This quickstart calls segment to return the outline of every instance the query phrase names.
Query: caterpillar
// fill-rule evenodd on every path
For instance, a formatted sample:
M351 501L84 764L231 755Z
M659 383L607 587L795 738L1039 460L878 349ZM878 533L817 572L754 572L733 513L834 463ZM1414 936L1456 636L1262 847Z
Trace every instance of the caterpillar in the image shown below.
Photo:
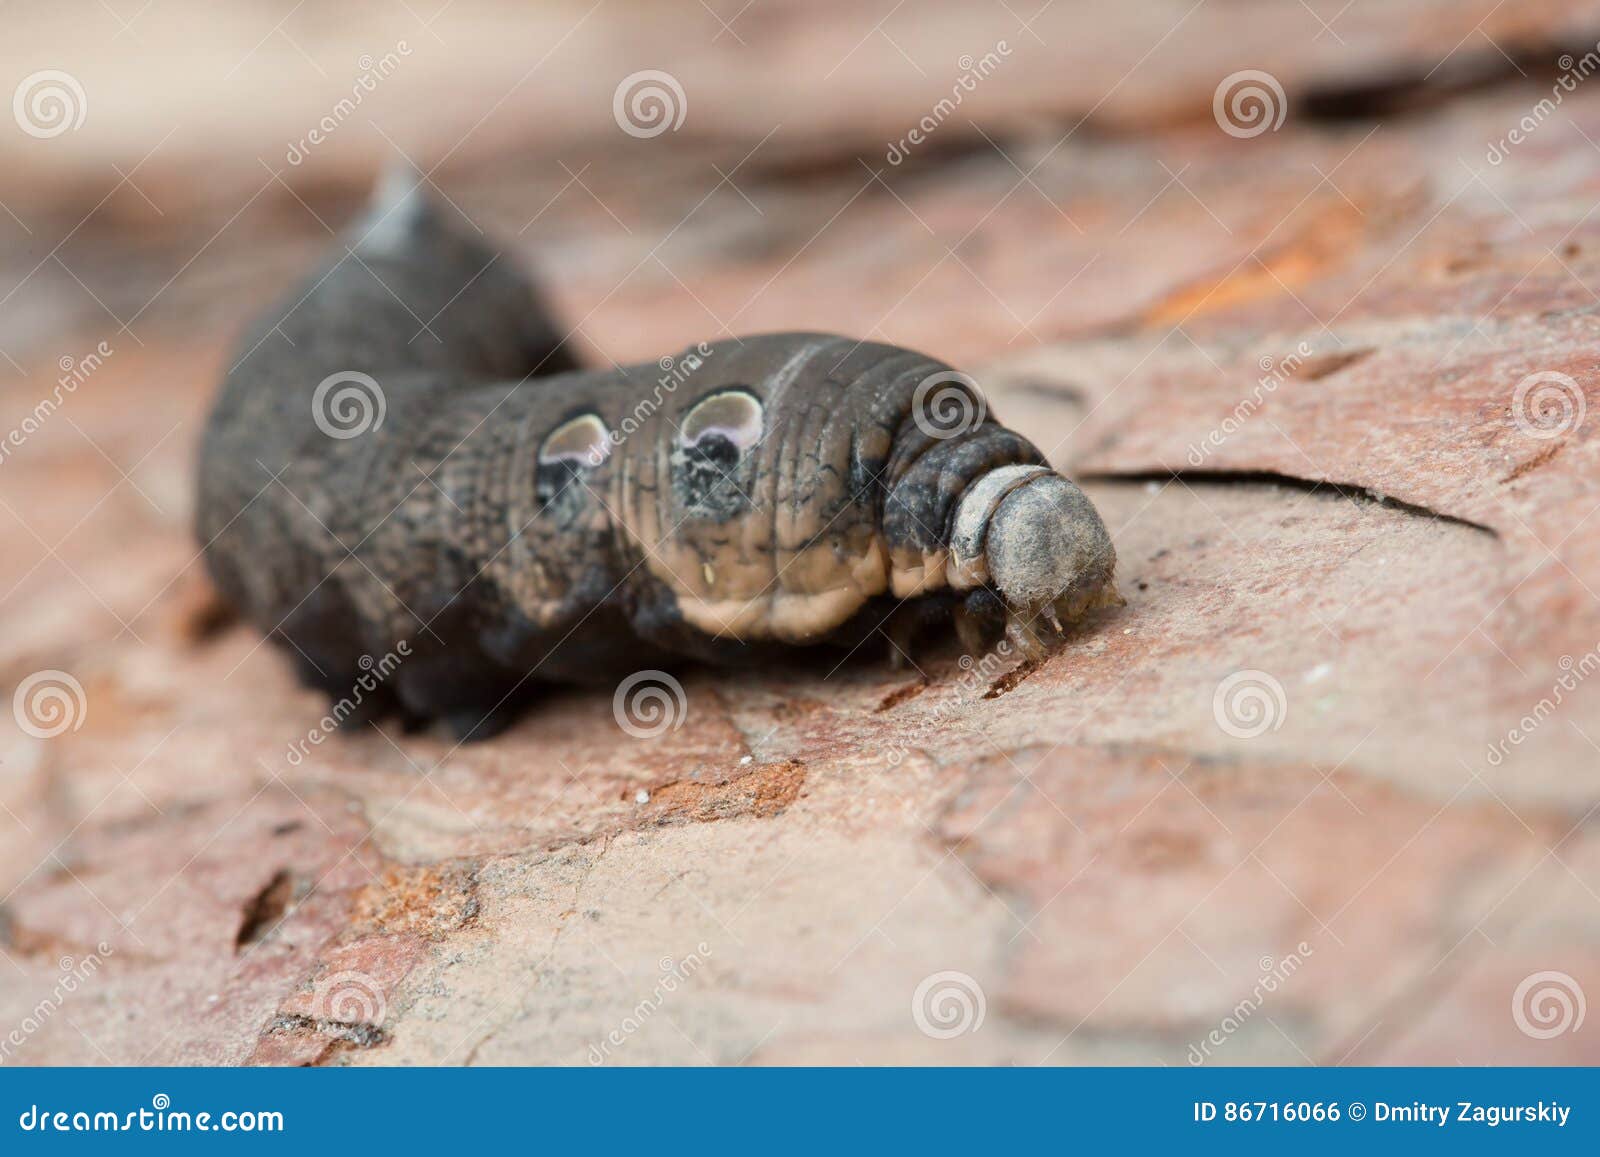
M339 700L379 655L405 655L352 713L362 720L397 714L407 726L442 721L462 739L483 739L506 727L549 683L592 682L685 660L721 665L780 662L795 646L856 646L881 629L902 649L931 624L951 622L969 651L1002 636L1030 657L1088 611L1117 603L1114 547L1092 502L1026 439L996 422L972 379L914 351L822 333L784 333L705 343L655 364L583 369L530 278L422 190L415 173L388 176L324 265L248 329L218 394L201 443L195 523L208 569L223 595L288 654L303 681Z

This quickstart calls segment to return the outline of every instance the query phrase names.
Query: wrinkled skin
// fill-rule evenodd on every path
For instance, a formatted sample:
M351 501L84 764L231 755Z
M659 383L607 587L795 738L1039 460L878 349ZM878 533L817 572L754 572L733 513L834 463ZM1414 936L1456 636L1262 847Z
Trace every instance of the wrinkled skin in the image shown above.
M464 737L483 738L507 724L540 683L605 680L682 656L717 663L772 660L779 649L814 644L855 645L882 626L904 645L908 629L951 616L970 649L1001 628L1029 656L1066 622L1116 600L1113 547L1094 508L1075 485L1049 470L1032 444L990 419L975 388L943 364L905 349L814 333L765 335L695 347L669 360L606 371L579 371L529 284L480 240L404 183L381 194L329 263L248 335L222 389L203 444L197 524L209 567L226 595L291 654L303 678L338 699L377 658L404 644L405 659L363 703L362 714L446 720Z

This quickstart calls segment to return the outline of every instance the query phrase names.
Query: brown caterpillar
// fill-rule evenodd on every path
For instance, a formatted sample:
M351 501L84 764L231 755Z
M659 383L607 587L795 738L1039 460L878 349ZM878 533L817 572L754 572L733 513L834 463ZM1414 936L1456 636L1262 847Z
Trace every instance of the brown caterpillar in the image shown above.
M1050 631L1117 599L1112 545L1100 517L1078 486L1050 470L1029 441L993 421L971 380L911 350L820 334L774 334L699 346L674 359L608 370L579 370L528 281L475 235L455 226L404 177L383 191L332 260L255 327L223 385L202 444L197 523L209 568L226 595L291 655L305 680L339 698L373 661L404 643L405 660L360 707L364 719L396 711L412 723L444 718L462 738L489 736L511 720L541 683L603 680L684 657L719 664L780 659L785 647L855 643L888 622L891 636L951 616L969 649L1002 630L1027 655L1037 655Z

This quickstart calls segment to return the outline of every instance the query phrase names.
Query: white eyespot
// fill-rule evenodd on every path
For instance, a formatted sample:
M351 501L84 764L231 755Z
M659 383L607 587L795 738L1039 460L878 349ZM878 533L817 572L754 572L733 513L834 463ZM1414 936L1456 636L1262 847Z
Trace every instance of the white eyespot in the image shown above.
M568 461L576 466L593 468L604 462L611 450L611 441L608 429L597 414L586 413L561 424L547 436L538 453L538 463L544 466Z
M764 428L764 410L760 400L747 391L735 389L714 393L701 400L690 410L679 431L680 444L687 447L696 445L713 436L720 436L741 451L751 448L761 441Z

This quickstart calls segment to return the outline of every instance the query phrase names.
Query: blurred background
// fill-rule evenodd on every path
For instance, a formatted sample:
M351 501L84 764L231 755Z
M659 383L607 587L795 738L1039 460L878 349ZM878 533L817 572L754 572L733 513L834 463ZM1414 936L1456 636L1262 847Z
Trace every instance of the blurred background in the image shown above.
M1589 674L1600 666L1596 309L1600 293L1600 5L1559 0L655 0L11 3L0 58L0 437L0 878L0 1061L7 1063L1596 1063L1583 994L1600 992L1600 746ZM950 651L895 673L874 654L830 674L687 675L688 718L649 741L617 729L607 696L563 693L501 740L471 747L370 729L296 764L285 757L324 708L209 592L189 528L194 445L238 331L321 260L385 166L412 162L449 213L537 274L587 360L644 361L727 335L816 328L916 347L977 375L998 414L1086 483L1117 538L1127 609L1037 670L972 676Z

